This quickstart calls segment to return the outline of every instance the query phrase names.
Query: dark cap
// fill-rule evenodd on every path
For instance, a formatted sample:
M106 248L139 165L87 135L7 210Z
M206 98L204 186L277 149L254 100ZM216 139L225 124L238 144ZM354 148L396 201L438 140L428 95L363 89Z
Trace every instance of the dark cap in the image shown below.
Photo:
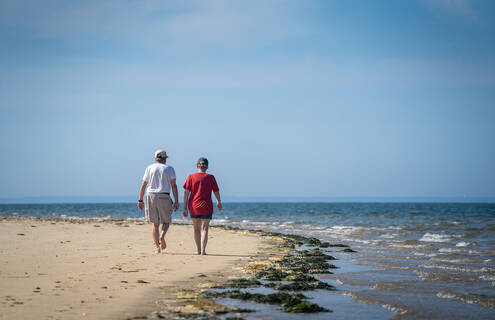
M199 158L197 162L197 166L201 168L205 168L208 167L208 160L206 158L202 157L200 158Z

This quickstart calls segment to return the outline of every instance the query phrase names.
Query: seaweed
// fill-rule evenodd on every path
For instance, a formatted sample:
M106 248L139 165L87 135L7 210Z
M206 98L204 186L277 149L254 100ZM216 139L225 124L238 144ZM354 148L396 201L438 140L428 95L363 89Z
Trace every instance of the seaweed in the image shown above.
M270 267L266 269L257 273L256 273L255 277L258 279L270 281L280 281L289 276L288 272L273 268L274 267Z
M322 248L326 248L331 247L331 244L328 242L321 242L318 247Z
M323 251L317 248L315 249L303 250L299 251L299 253L301 256L308 257L331 257L330 260L334 257L328 255Z
M288 281L300 281L313 282L318 281L316 278L310 275L303 273L294 273L289 275L283 279L281 280Z
M233 279L221 285L216 286L213 288L245 288L254 287L262 285L262 283L256 279L254 278L247 278L249 279L243 278L239 278L237 279Z
M306 313L327 312L333 312L316 304L307 302L308 301L302 301L298 303L297 304L288 306L284 306L283 310L284 312L295 313Z
M342 244L331 244L328 246L333 247L350 247L348 245Z
M288 269L293 272L312 273L331 273L327 270L331 268L336 268L334 265L327 263L325 258L321 257L314 257L308 258L300 256L286 256L277 263L283 268Z
M309 245L317 246L321 245L321 241L319 239L312 237L308 238L307 237L306 243L311 244Z
M282 284L275 287L277 290L282 291L307 291L311 290L322 289L332 291L336 290L337 289L333 286L324 282L318 280L316 281L309 282L301 281L294 282L287 284Z
M231 291L228 293L228 297L233 299L237 299L247 301L253 301L259 303L273 304L290 305L296 304L304 299L307 299L307 297L301 294L291 294L283 292L279 292L266 295L258 293L251 293L237 290L235 291Z
M308 313L330 311L315 304L307 302L308 297L298 293L296 294L281 292L274 293L266 295L258 293L252 293L235 290L234 291L220 292L209 292L208 297L228 297L228 298L267 304L276 304L281 305L284 312L301 313Z

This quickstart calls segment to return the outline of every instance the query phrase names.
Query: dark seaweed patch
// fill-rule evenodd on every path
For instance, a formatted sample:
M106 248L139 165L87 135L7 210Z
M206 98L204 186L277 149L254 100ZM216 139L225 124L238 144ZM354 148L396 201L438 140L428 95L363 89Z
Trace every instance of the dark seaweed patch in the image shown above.
M246 279L244 278L241 278L237 279L233 279L221 285L214 287L217 288L243 288L256 287L262 285L262 283L258 280L254 278L250 278Z
M281 305L284 312L303 313L308 313L330 311L315 304L307 302L308 297L301 294L294 294L282 292L279 292L266 295L258 293L252 293L235 290L234 291L216 292L203 293L202 295L211 298L225 297L246 301L251 301L266 304L274 304Z
M337 289L333 286L324 282L317 280L318 281L308 282L300 281L294 282L287 284L281 284L277 286L275 286L276 289L280 291L306 291L320 289L332 291L336 290Z

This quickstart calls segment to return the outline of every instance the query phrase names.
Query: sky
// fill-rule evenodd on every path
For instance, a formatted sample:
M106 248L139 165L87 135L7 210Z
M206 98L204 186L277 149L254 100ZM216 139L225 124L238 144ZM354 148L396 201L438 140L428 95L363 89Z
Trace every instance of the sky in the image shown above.
M187 175L195 172L196 159L203 156L210 160L210 172L216 176L222 195L246 197L495 197L495 2L462 0L354 1L275 1L22 1L1 0L0 9L0 198L72 196L136 196L146 166L152 163L154 150L164 148L169 156L168 163L175 168L180 191Z

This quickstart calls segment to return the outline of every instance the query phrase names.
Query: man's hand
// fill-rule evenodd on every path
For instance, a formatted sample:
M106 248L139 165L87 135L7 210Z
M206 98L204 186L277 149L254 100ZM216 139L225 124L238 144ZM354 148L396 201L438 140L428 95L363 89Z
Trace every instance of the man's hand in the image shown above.
M183 212L183 216L186 217L188 216L188 212L187 209L184 209Z
M222 209L222 205L220 201L218 201L216 205L218 210L221 211Z
M174 206L174 211L177 211L179 207L179 203L177 202L175 202L173 208Z
M138 202L138 205L137 205L140 211L141 210L144 208L144 202Z

